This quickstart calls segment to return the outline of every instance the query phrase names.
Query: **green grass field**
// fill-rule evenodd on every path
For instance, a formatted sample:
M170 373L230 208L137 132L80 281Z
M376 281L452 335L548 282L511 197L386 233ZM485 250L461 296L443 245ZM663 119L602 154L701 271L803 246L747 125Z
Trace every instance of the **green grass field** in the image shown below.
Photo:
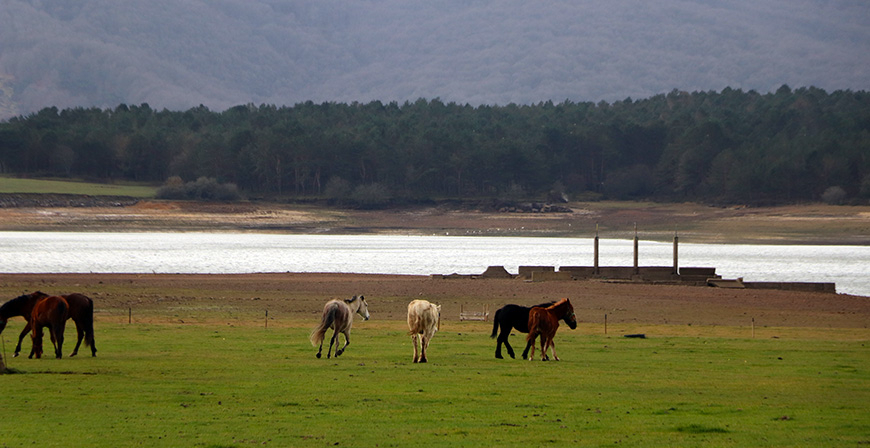
M2 411L0 446L191 446L214 447L278 446L688 446L858 446L870 443L870 358L866 339L843 338L843 331L813 330L809 339L792 329L792 337L737 337L745 331L733 328L731 337L667 336L632 339L561 328L556 340L561 362L496 360L487 322L446 322L430 346L430 364L411 364L412 349L403 321L356 321L349 350L339 359L316 359L306 336L315 322L292 322L267 328L224 324L147 324L97 323L98 357L31 360L8 357L24 321L14 320L3 334L5 360L16 373L0 376ZM69 354L74 331L70 322L64 352Z
M61 180L33 179L23 179L0 176L0 193L13 194L17 193L48 194L70 194L100 196L122 196L142 198L149 198L154 197L157 187L141 185L119 184L107 184Z

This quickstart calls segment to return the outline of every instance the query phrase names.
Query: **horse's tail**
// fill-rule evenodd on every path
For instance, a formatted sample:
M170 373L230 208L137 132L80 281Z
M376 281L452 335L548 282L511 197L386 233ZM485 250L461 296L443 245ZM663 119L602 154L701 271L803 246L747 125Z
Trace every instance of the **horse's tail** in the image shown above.
M529 324L528 333L526 337L527 343L533 341L537 336L537 329L539 318L538 314L533 308L529 314L530 318L529 319Z
M502 314L503 309L499 308L495 313L493 319L493 326L492 333L490 337L492 338L496 338L499 326L499 316L501 312Z
M334 307L329 307L329 309L325 310L320 324L313 330L309 338L313 346L317 347L321 344L325 336L326 331L332 326L335 320L336 308Z
M412 336L416 334L420 334L423 326L421 322L422 318L419 313L414 315L412 322L409 322L409 330L408 335Z

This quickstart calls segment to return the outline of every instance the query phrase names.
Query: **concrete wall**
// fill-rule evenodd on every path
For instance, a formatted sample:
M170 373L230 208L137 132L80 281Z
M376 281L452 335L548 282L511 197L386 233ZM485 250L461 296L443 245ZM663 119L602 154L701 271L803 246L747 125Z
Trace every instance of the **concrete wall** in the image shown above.
M836 293L836 288L835 283L823 283L801 282L744 282L744 287L748 289L774 289L794 291L821 292L825 292Z
M519 266L518 271L518 276L528 279L532 278L533 272L555 272L555 268L552 266Z

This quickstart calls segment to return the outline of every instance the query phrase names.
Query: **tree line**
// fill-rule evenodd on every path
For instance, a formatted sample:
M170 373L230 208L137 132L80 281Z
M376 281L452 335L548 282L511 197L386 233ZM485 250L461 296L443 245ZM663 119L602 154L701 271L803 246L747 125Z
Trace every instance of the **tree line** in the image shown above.
M236 187L250 197L331 199L367 204L452 198L541 198L550 195L589 199L600 198L755 204L786 203L817 200L863 202L870 198L870 95L864 91L825 91L814 87L794 89L784 86L769 94L727 88L719 92L672 92L638 100L629 99L612 103L574 102L472 106L425 99L402 103L302 103L291 106L243 104L218 113L202 106L184 111L154 110L147 104L99 108L46 109L0 123L0 171L18 175L124 180L172 184L177 187L204 179Z

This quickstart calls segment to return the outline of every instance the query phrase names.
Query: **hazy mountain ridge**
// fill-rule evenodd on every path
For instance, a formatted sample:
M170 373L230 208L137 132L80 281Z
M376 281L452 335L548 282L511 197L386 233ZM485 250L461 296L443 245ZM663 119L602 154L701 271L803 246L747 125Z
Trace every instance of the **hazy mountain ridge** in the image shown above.
M870 5L860 1L772 1L756 4L678 0L639 3L479 1L469 3L450 0L416 3L393 0L374 0L346 3L264 0L114 2L110 0L57 1L5 0L0 7L0 71L11 91L11 104L0 111L26 114L47 106L67 107L149 103L154 108L184 109L202 104L218 111L242 103L292 104L303 101L412 101L420 97L475 104L533 103L549 100L606 101L644 97L673 90L716 90L729 87L768 92L786 83L794 87L811 85L826 89L870 89L870 30Z

